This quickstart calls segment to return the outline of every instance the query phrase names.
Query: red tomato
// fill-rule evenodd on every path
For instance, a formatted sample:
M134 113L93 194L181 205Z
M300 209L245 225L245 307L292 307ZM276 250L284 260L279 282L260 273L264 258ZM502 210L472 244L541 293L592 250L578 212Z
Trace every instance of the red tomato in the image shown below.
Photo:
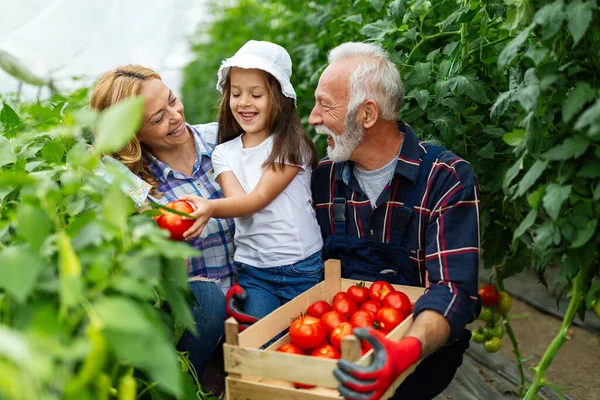
M170 231L170 238L173 240L183 240L183 233L191 227L195 221L194 219L188 219L176 214L160 209L161 215L153 217L160 228ZM177 201L166 203L166 207L189 214L195 210L193 208L187 201Z
M326 301L320 300L308 307L307 311L307 315L320 319L325 313L331 311L331 306Z
M383 299L382 303L384 307L391 307L396 309L402 313L405 319L411 314L412 310L412 305L409 298L405 293L399 291L395 291L390 293Z
M392 330L398 325L405 319L401 312L391 307L383 307L376 313L376 321L378 326L380 330L386 334Z
M303 355L304 354L301 349L292 343L288 343L281 345L277 350L277 351L287 353Z
M343 298L333 303L332 308L333 311L337 311L343 314L346 318L350 318L351 315L358 311L358 306L354 301L349 298Z
M360 310L365 310L370 311L374 314L376 314L378 310L382 307L381 303L375 300L367 300L360 306Z
M481 298L482 304L485 307L492 307L496 305L498 301L499 297L499 293L496 287L492 285L485 285L478 290L478 293Z
M348 322L348 319L341 313L337 311L330 311L321 316L321 321L328 335L339 325L343 322Z
M391 284L385 281L378 280L372 283L369 289L370 300L374 300L381 301L390 293L394 291L394 289Z
M355 327L360 327L373 328L375 320L375 314L370 311L364 310L359 310L352 315L350 319L350 323Z
M332 301L332 304L339 300L343 298L347 298L349 297L347 292L339 292L335 294Z
M341 356L340 352L336 348L329 344L323 344L314 350L311 354L312 356L317 357L329 358L333 359L337 359L341 358Z
M342 338L346 336L351 335L353 331L353 325L349 322L342 322L334 329L333 329L329 337L331 344L338 349L341 349L341 342Z
M353 300L357 305L360 305L369 299L369 289L364 285L366 284L362 281L358 283L349 287L347 291L349 298Z
M301 349L304 350L315 348L324 342L326 334L325 328L319 319L309 316L303 316L305 317L300 317L292 322L289 332L292 343Z

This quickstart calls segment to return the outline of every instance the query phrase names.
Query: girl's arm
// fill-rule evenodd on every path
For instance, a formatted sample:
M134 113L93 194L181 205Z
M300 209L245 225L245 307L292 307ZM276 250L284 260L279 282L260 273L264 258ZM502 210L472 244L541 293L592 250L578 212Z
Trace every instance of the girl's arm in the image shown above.
M220 174L216 179L223 192L225 198L246 195L246 193L239 181L235 175L232 171L225 171Z
M184 195L179 199L188 201L194 205L195 210L191 215L197 219L191 228L183 234L186 240L199 236L210 218L229 218L242 217L260 211L270 204L289 184L299 172L300 166L280 165L277 169L271 168L267 169L252 192L223 199L209 200L195 196ZM226 186L229 176L224 176L225 179L220 179ZM234 192L236 188L229 188L230 192ZM225 194L229 191L222 186ZM240 183L235 179L240 189L241 187Z

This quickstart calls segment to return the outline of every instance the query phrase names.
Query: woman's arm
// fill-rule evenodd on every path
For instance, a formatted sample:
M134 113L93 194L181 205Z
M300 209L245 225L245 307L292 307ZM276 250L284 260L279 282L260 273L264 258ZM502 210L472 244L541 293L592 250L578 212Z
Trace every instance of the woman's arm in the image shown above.
M195 210L191 215L196 218L194 225L184 233L185 240L199 236L208 220L213 217L216 218L229 218L242 217L260 211L270 204L289 184L299 172L300 166L281 165L276 168L268 168L263 175L254 189L250 193L242 195L236 195L223 199L209 200L195 196L183 196L179 199L188 201L194 205ZM227 189L223 188L224 192L236 192L235 186ZM221 181L229 180L230 177L226 176ZM239 182L235 179L237 185L241 188ZM226 185L230 182L222 182Z

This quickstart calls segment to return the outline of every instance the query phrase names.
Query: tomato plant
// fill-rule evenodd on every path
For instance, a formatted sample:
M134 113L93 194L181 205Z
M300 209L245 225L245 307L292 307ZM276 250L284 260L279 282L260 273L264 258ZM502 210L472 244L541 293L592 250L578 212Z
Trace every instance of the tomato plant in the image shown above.
M343 314L338 311L330 311L321 316L321 321L328 335L330 334L333 329L334 329L343 322L348 322L348 320Z
M324 342L326 335L326 331L321 321L317 318L309 316L300 316L292 322L289 331L290 338L293 344L303 350L313 349L315 348Z
M339 312L347 318L348 318L357 311L358 311L358 307L356 303L348 297L349 298L342 298L336 301L332 305L332 310Z
M359 310L354 313L350 318L350 323L355 327L360 327L373 328L375 320L375 314L370 311L364 310Z
M394 291L385 296L382 302L383 307L391 307L396 309L402 313L405 319L412 313L412 305L408 296L404 293L400 291Z
M320 319L325 313L331 311L331 307L329 303L325 301L321 300L319 300L308 307L307 311L307 315Z
M337 325L331 332L329 339L331 344L338 349L341 349L341 341L343 337L347 336L352 334L354 326L349 322L344 321Z
M496 305L500 296L496 287L492 285L485 285L479 289L478 293L481 299L482 305L485 307L492 307Z
M371 284L369 289L369 293L370 299L382 302L385 297L390 293L394 291L394 289L391 284L385 281L376 281Z
M365 282L362 281L349 287L347 291L349 298L355 302L359 306L366 301L369 300L369 289L365 286Z
M168 231L169 231L171 240L183 240L183 234L194 224L194 219L184 217L178 214L173 213L163 209L160 209L161 215L154 217L159 227ZM179 200L173 202L169 202L165 206L174 210L188 214L193 213L193 207L188 202Z

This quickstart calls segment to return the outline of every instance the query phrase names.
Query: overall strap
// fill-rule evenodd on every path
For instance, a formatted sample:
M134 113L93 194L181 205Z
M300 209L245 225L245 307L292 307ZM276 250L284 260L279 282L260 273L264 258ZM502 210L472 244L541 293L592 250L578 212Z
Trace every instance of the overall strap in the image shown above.
M345 188L342 179L336 181L333 187L333 193L331 194L332 198L330 200L333 207L334 222L333 227L332 235L342 235L346 234L346 219L345 215L346 205ZM337 168L343 168L343 163L334 165ZM335 171L333 171L332 179L335 179Z
M429 147L420 164L417 182L408 189L404 197L403 206L399 209L394 222L394 233L392 236L391 241L398 245L402 244L404 233L408 226L415 204L420 193L422 193L427 183L428 176L435 161L444 148L436 146Z

